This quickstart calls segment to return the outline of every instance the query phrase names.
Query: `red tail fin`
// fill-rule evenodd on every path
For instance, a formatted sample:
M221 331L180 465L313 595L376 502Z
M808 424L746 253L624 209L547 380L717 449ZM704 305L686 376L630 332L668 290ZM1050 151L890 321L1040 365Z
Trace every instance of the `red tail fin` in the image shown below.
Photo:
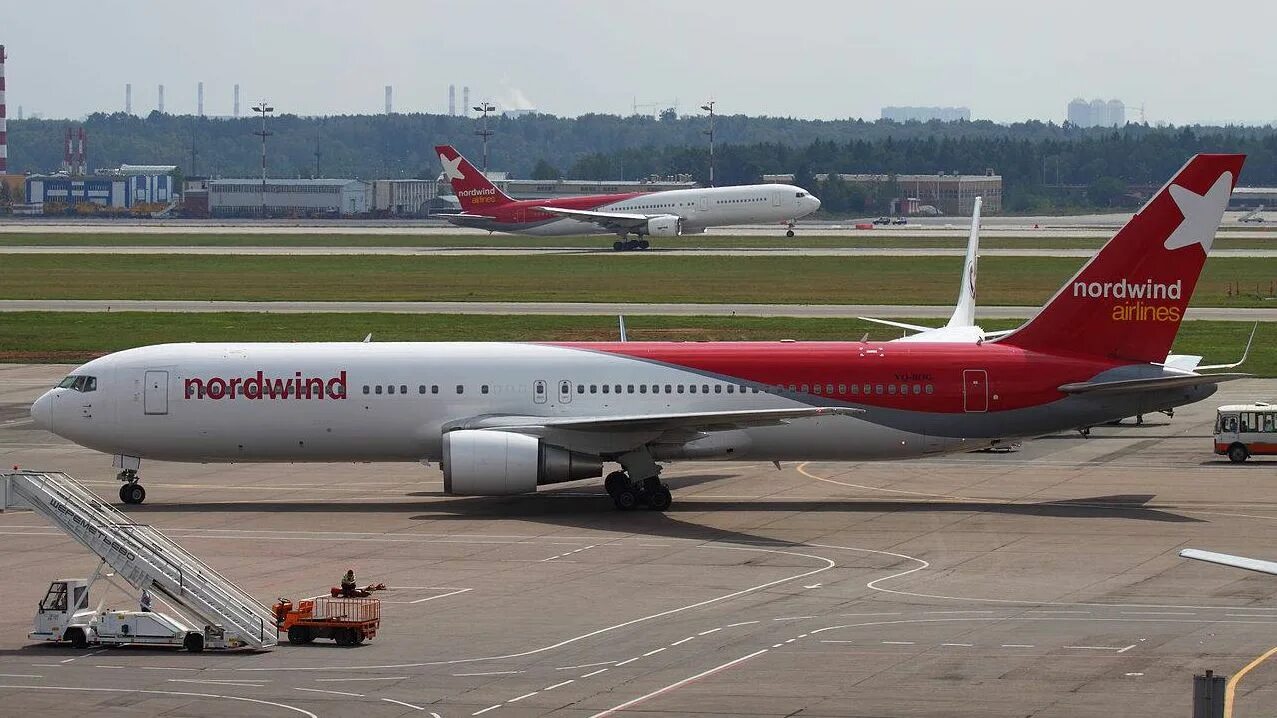
M1046 305L1038 315L1000 342L1036 351L1077 353L1140 362L1164 362L1195 287L1245 158L1244 155L1195 155Z
M463 211L481 213L494 207L514 201L496 187L476 168L450 145L435 146L444 172L448 179Z

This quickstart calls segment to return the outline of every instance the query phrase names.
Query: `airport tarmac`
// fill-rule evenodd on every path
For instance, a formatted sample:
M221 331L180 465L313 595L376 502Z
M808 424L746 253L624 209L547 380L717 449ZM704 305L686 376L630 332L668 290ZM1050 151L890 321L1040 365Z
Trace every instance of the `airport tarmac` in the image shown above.
M919 318L947 319L952 313L952 307L928 305L875 305L651 303L563 302L485 302L311 301L72 300L0 300L0 312L30 311L86 312L135 311L177 312L351 313L384 312L388 313L506 315L524 314L584 316L605 315L718 316L814 318L853 318L865 316L888 319ZM1185 320L1242 321L1277 321L1276 306L1269 308L1196 307L1188 309ZM977 309L977 319L1003 318L1026 319L1036 314L1038 307L1012 306L984 306Z
M102 716L220 715L261 716L786 716L1163 716L1189 713L1192 674L1208 668L1231 675L1277 643L1277 579L1180 559L1177 550L1189 546L1271 558L1277 553L1277 460L1234 466L1209 452L1214 406L1275 396L1277 380L1227 383L1211 400L1134 426L1096 428L1088 440L1072 433L1029 442L1018 452L875 464L675 464L666 473L676 498L670 513L616 513L596 481L559 485L529 497L455 498L441 496L440 472L416 464L228 466L143 463L149 502L127 513L158 527L265 601L323 593L351 566L361 582L386 581L383 632L359 648L285 645L263 654L174 653L160 650L51 648L26 641L32 612L50 579L90 574L95 557L30 512L3 513L0 597L10 608L0 619L0 698L12 713L92 712ZM66 470L106 497L116 494L109 458L34 429L24 413L30 401L62 376L69 367L0 365L0 448L6 464ZM1259 715L1277 700L1277 664L1261 662L1239 683L1235 716ZM127 606L137 597L113 590L107 604Z

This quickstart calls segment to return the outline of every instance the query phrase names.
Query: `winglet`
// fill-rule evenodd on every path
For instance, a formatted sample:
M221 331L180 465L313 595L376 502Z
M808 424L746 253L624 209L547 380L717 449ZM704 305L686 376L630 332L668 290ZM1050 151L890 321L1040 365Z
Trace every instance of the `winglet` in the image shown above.
M957 303L947 326L953 327L975 326L976 281L978 258L979 234L982 197L975 197L974 202L968 244L963 268L962 283Z

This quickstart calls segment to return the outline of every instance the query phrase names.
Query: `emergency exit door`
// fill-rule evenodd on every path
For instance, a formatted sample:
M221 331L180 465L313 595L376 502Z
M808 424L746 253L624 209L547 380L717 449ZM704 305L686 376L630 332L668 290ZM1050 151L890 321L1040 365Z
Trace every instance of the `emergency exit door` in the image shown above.
M144 379L144 413L150 415L163 415L168 413L168 371L150 370L145 372Z
M987 371L979 369L969 369L963 371L964 389L963 387L964 408L966 412L987 412L988 406Z

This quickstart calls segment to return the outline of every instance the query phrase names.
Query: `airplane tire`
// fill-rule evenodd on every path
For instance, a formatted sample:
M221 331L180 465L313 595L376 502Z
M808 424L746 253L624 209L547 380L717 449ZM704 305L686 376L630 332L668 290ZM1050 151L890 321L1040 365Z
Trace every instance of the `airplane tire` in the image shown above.
M655 490L648 493L647 498L648 508L655 511L663 512L669 509L672 504L672 496L668 487L663 484Z
M1245 447L1241 444L1233 444L1228 451L1228 456L1231 462L1236 463L1241 463L1245 462L1249 455L1249 454Z
M786 238L787 237L791 238L795 236L795 232L791 229L792 230L787 230L786 234Z
M623 251L625 248L625 243L619 240L614 242L613 247L614 251Z
M622 511L629 511L635 509L639 504L637 493L631 488L627 487L616 493L613 497L616 508Z
M649 240L638 240L638 248L641 250L645 250L649 249L650 245Z
M621 471L617 471L609 474L605 479L604 487L609 496L615 497L615 495L628 486L630 482L628 475Z
M135 505L144 503L146 492L143 486L138 483L125 483L120 490L120 497L123 503Z

